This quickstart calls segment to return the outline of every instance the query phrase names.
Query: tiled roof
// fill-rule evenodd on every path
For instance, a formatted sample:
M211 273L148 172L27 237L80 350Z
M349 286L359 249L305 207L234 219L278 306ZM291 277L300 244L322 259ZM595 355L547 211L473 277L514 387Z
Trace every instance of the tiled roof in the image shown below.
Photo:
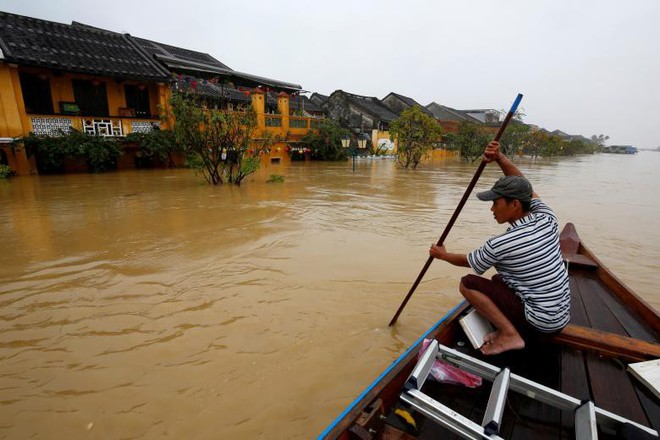
M173 59L177 59L183 62L187 61L195 63L205 64L222 69L229 70L233 70L208 54L181 48L160 43L136 37L132 37L143 50L149 54L152 58L165 57Z
M310 97L310 99L314 100L315 99L319 101L320 102L328 102L326 101L330 98L328 96L320 94L321 93L314 92Z
M272 79L233 70L208 54L180 48L140 38L131 37L150 57L160 63L170 70L178 73L183 72L207 77L218 76L230 81L250 87L265 86L291 92L302 89L300 85Z
M316 113L322 113L323 111L322 109L307 97L302 95L290 96L290 110L297 110L304 107L305 111Z
M378 98L358 95L339 90L332 93L343 93L347 98L349 102L361 108L369 114L376 117L382 121L386 122L390 122L398 118L398 116L382 103Z
M397 108L394 106L388 105L387 101L390 96L396 99L402 103L404 108L412 107L416 106L422 110L426 114L430 116L434 116L432 112L425 107L420 104L412 98L396 93L390 92L382 101L387 107L396 112Z
M13 63L95 75L113 76L119 78L157 80L164 81L171 78L171 72L193 74L207 78L215 76L249 87L264 86L292 92L300 90L300 85L258 76L233 70L208 54L176 47L124 34L113 32L74 22L70 25L2 12L0 12L0 58Z
M477 124L482 124L481 121L461 111L432 102L432 103L425 107L433 114L435 118L439 120L450 121L456 121L460 122L462 121L469 122Z
M193 79L196 83L193 88L192 82L179 81L179 86L185 91L195 91L198 95L216 100L226 100L232 102L249 104L251 102L251 98L242 91L236 89L228 85L210 83L200 79Z
M5 61L23 65L43 67L65 71L111 76L122 78L153 80L165 80L170 77L167 71L147 58L125 35L86 26L75 26L7 13L0 11L0 45Z
M184 60L183 59L156 54L155 58L166 66L170 71L178 73L183 72L206 77L220 77L228 81L248 87L269 87L281 91L293 92L301 90L301 86L297 84L280 81L255 75L223 68L210 64Z

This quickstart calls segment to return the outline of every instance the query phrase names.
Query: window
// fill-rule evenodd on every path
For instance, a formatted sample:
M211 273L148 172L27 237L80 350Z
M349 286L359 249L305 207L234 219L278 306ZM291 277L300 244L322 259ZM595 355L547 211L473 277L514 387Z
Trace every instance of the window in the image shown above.
M138 117L148 118L151 116L150 107L149 88L143 85L125 85L126 106L135 110L135 116Z
M41 79L38 75L24 72L20 72L19 75L21 87L26 113L31 114L53 114L53 103L51 94L50 83L48 78Z
M97 80L92 81L77 79L73 79L72 82L75 100L80 109L80 114L84 116L109 116L108 106L108 102L105 83Z

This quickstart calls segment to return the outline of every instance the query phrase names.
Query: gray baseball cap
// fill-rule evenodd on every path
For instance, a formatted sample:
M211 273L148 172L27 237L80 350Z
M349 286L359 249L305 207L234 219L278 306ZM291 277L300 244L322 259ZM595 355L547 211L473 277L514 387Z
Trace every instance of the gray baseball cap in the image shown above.
M522 176L504 176L497 180L493 187L489 190L477 193L478 198L483 201L492 201L498 198L503 197L520 200L522 202L527 202L531 201L533 191L532 186L526 178Z

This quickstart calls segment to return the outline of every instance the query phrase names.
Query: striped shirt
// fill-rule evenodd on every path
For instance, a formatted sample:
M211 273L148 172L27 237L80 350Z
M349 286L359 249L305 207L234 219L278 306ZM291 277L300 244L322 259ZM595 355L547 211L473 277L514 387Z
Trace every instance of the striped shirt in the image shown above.
M505 233L490 238L483 246L468 254L468 261L471 268L480 275L490 268L495 267L505 283L519 296L523 303L527 321L541 332L552 332L560 330L570 321L570 295L568 275L564 265L560 249L557 218L551 209L539 199L532 199L530 213L526 216L512 223Z

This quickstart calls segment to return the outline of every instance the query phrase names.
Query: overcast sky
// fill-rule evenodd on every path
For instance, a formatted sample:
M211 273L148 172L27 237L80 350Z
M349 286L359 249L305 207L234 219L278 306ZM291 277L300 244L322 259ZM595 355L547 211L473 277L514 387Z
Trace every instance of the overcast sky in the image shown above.
M610 136L609 144L633 144L640 148L660 147L660 0L507 0L417 0L395 1L384 0L282 1L117 0L100 2L96 0L0 0L0 10L63 23L79 22L209 54L235 70L299 84L306 90L328 95L337 89L382 98L392 91L408 96L425 106L433 101L458 109L485 108L508 109L517 93L523 93L524 122L586 136L603 133Z

